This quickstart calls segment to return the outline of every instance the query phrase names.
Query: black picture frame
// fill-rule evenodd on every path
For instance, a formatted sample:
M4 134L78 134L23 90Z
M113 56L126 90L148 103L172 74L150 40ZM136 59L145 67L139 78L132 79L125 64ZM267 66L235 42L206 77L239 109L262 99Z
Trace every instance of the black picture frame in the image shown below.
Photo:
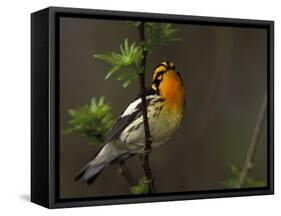
M32 13L31 18L31 201L40 205L50 208L72 207L115 204L129 203L152 202L193 199L212 198L274 194L274 77L274 21L269 21L207 17L174 15L129 12L68 8L55 7L51 7ZM268 183L267 187L242 189L231 189L189 192L146 195L135 195L107 197L64 199L59 199L58 194L59 189L58 178L59 168L58 164L59 130L59 53L59 30L60 26L58 21L60 17L81 17L126 20L135 20L164 21L178 23L184 23L200 25L207 25L263 28L267 30L267 57L268 63L267 68L268 108L267 110L268 126L267 177Z

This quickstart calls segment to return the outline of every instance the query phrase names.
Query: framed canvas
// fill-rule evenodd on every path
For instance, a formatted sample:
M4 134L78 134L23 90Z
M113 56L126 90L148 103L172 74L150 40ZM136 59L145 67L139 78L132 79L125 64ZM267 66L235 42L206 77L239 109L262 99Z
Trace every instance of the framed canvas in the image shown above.
M273 114L274 21L220 18L128 12L51 7L31 14L31 95L32 99L31 110L32 135L31 144L31 201L49 208L180 200L273 194L274 190Z

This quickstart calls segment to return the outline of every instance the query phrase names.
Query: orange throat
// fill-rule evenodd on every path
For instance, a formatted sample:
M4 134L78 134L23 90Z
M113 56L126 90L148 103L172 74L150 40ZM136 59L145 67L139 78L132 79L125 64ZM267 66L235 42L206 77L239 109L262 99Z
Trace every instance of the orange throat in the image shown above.
M167 110L176 111L181 111L184 107L185 93L182 81L176 73L177 72L168 72L168 73L164 75L166 76L163 80L160 86L159 85L160 94L165 100L165 106Z

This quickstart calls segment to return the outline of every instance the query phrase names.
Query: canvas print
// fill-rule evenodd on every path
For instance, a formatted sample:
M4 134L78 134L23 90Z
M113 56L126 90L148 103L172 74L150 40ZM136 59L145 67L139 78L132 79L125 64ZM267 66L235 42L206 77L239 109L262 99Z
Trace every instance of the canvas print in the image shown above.
M59 159L59 199L137 196L155 194L169 194L184 192L209 191L248 188L261 188L267 186L267 63L267 29L250 27L224 26L130 20L118 20L95 18L61 17L59 21L60 126Z

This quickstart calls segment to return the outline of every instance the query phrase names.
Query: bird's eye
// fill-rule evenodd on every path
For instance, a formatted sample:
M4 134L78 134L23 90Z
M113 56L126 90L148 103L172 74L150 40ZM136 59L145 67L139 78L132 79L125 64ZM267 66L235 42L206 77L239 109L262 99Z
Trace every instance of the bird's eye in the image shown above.
M174 70L176 69L174 63L170 62L169 61L168 67L169 69Z

